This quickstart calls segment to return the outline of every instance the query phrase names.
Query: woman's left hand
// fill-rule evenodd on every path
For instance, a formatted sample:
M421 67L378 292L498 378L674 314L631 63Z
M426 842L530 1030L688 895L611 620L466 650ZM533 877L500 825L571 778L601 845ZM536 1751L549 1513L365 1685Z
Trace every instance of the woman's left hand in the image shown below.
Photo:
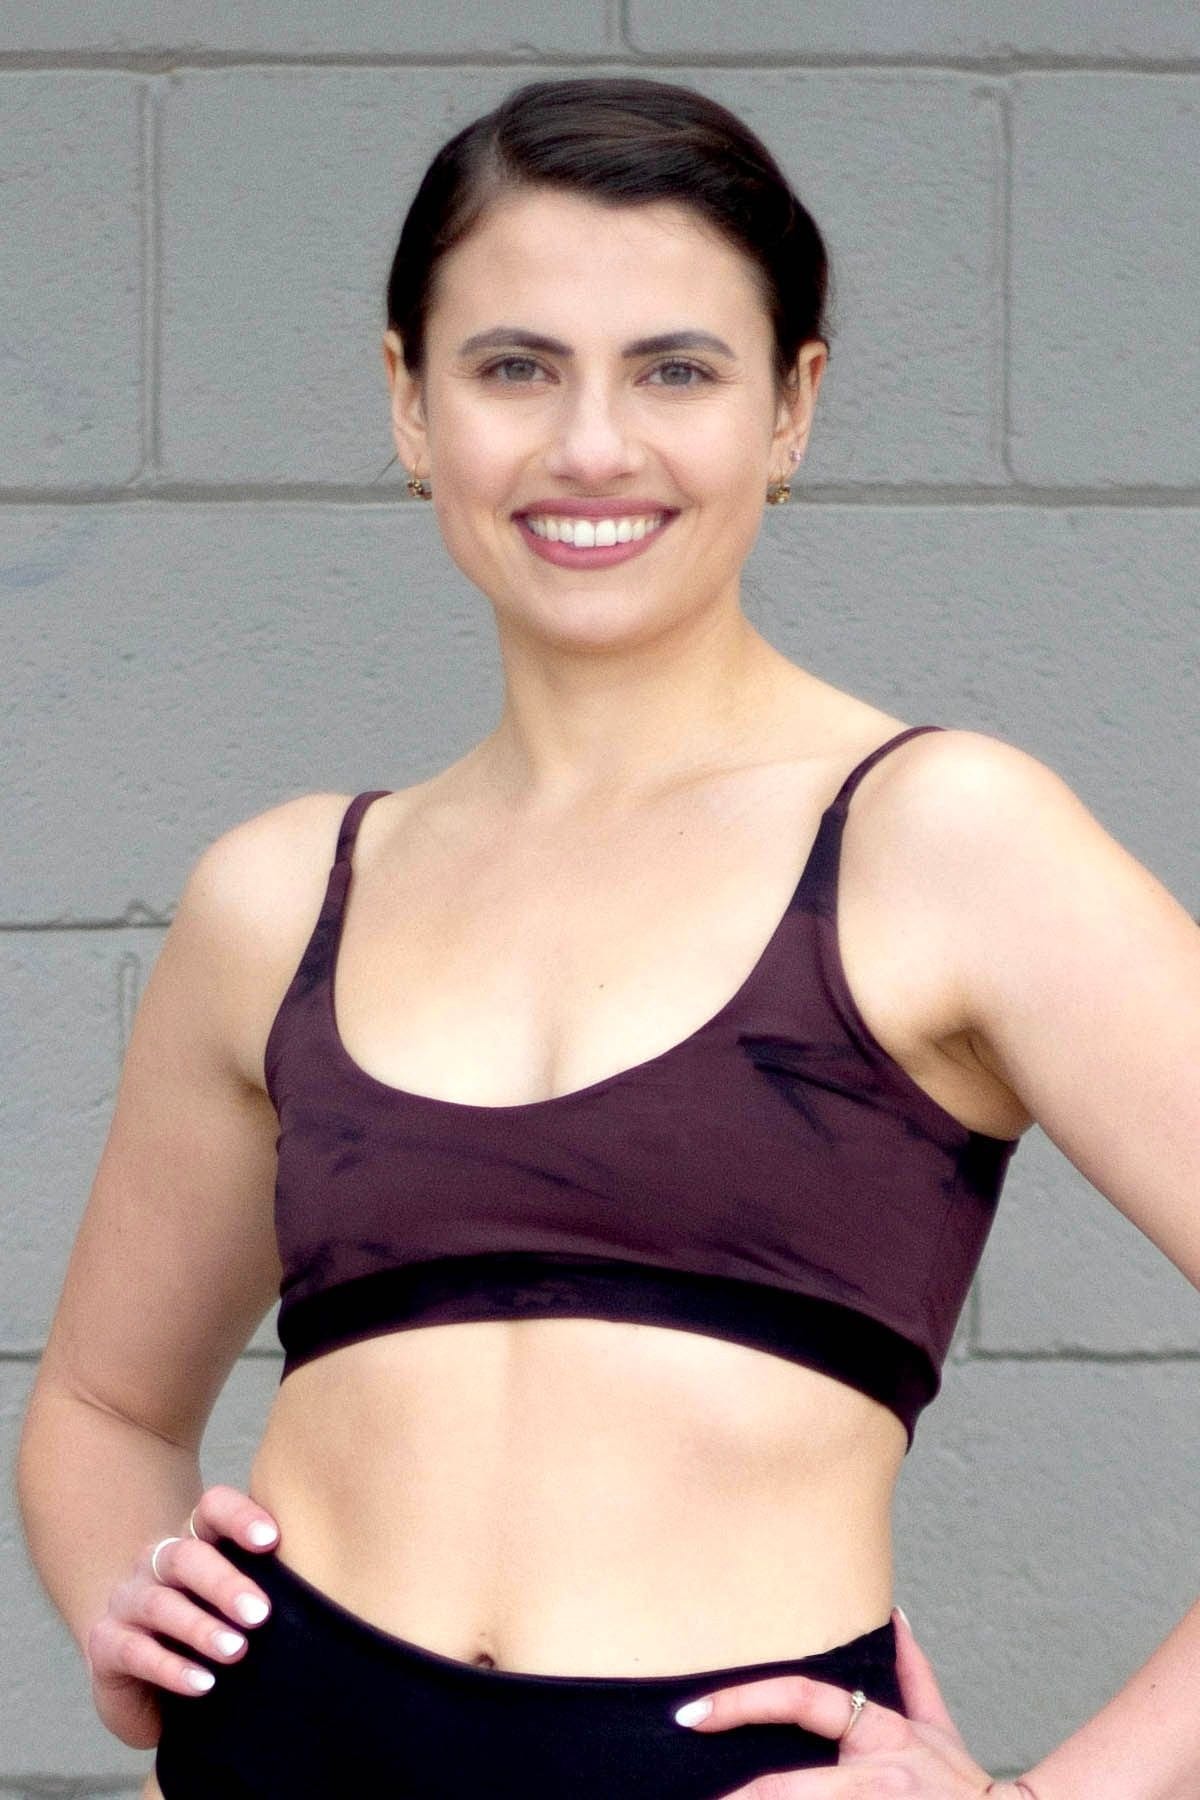
M867 1699L848 1736L840 1743L838 1765L833 1768L766 1774L721 1800L854 1800L871 1795L907 1796L917 1800L1030 1800L1029 1790L1015 1783L993 1781L970 1755L942 1699L933 1670L902 1614L893 1613L897 1645L897 1676L907 1716ZM704 1733L754 1723L791 1723L826 1737L842 1739L852 1711L845 1688L797 1675L783 1675L713 1692L711 1713L691 1728Z

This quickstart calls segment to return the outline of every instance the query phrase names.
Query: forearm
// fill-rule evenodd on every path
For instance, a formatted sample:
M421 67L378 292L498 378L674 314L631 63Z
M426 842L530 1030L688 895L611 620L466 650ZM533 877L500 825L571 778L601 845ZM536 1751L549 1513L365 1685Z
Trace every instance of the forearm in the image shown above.
M139 1551L160 1537L179 1532L202 1488L198 1457L188 1450L60 1389L36 1390L25 1424L18 1466L17 1492L32 1562L83 1652L90 1628L105 1611L113 1586L128 1574Z
M1023 1775L1034 1800L1195 1800L1200 1791L1200 1604L1198 1600L1171 1634L1100 1712Z

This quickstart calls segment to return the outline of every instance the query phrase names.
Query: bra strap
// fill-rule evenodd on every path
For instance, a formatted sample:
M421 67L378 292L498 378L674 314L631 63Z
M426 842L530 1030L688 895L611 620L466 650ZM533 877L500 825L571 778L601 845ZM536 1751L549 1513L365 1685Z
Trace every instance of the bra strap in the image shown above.
M356 794L347 807L342 819L337 841L334 865L350 861L362 817L367 808L374 800L387 794L392 790L371 790Z
M946 727L934 724L924 724L906 728L878 746L857 764L846 777L828 810L844 813L851 797L860 782L873 766L893 749L910 738L927 732L942 730Z
M370 802L392 790L372 790L355 795L345 810L341 822L334 859L329 869L321 908L300 961L269 1030L264 1058L268 1091L277 1105L280 1062L297 1008L320 1004L318 1032L327 1032L331 1008L328 997L318 1004L312 997L330 987L341 929L342 916L351 878L351 855L362 816Z

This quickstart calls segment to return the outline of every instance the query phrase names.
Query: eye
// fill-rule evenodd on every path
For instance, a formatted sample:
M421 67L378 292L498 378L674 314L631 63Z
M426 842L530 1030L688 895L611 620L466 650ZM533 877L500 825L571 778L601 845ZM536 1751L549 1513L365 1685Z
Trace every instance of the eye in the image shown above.
M532 368L540 366L531 358L514 356L500 359L483 367L479 372L482 379L490 379L495 377L497 371L514 366ZM527 385L527 383L520 383L502 382L501 385Z
M542 366L532 358L521 356L511 356L495 360L479 370L480 379L498 381L498 385L530 385L530 381L501 379L499 372L513 368L535 370ZM653 372L682 370L700 379L685 381L672 380L658 384L673 388L691 388L715 380L714 374L702 365L690 361L674 359L654 365Z
M714 378L710 371L697 363L676 360L656 365L657 369L681 370L688 371L700 377L700 382L680 382L674 381L664 384L671 387L690 387L699 385L703 382L711 382Z

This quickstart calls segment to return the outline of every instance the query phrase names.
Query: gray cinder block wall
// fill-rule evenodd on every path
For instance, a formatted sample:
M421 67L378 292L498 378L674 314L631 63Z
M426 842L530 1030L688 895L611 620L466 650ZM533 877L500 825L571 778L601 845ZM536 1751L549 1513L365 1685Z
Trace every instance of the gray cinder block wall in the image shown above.
M839 274L838 336L794 505L769 511L745 577L747 612L794 658L901 715L993 730L1056 767L1110 830L1197 912L1196 568L1200 565L1197 343L1200 12L1178 0L963 4L658 0L327 6L308 0L240 8L202 0L13 0L0 11L0 556L4 778L0 1392L8 1456L107 1124L129 1020L189 865L233 822L301 791L403 785L443 766L492 724L499 697L489 613L392 472L380 346L383 280L405 204L436 145L518 82L545 73L640 71L689 82L733 106L767 137L827 234ZM974 1752L997 1775L1024 1768L1099 1707L1173 1625L1195 1593L1200 1304L1191 1286L1035 1131L1023 1143L946 1377L903 1474L898 1519L898 1588ZM7 1491L0 1535L0 1793L132 1794L149 1759L118 1744L93 1720L79 1660L28 1568ZM268 1328L238 1364L205 1444L208 1477L241 1480L279 1372Z

